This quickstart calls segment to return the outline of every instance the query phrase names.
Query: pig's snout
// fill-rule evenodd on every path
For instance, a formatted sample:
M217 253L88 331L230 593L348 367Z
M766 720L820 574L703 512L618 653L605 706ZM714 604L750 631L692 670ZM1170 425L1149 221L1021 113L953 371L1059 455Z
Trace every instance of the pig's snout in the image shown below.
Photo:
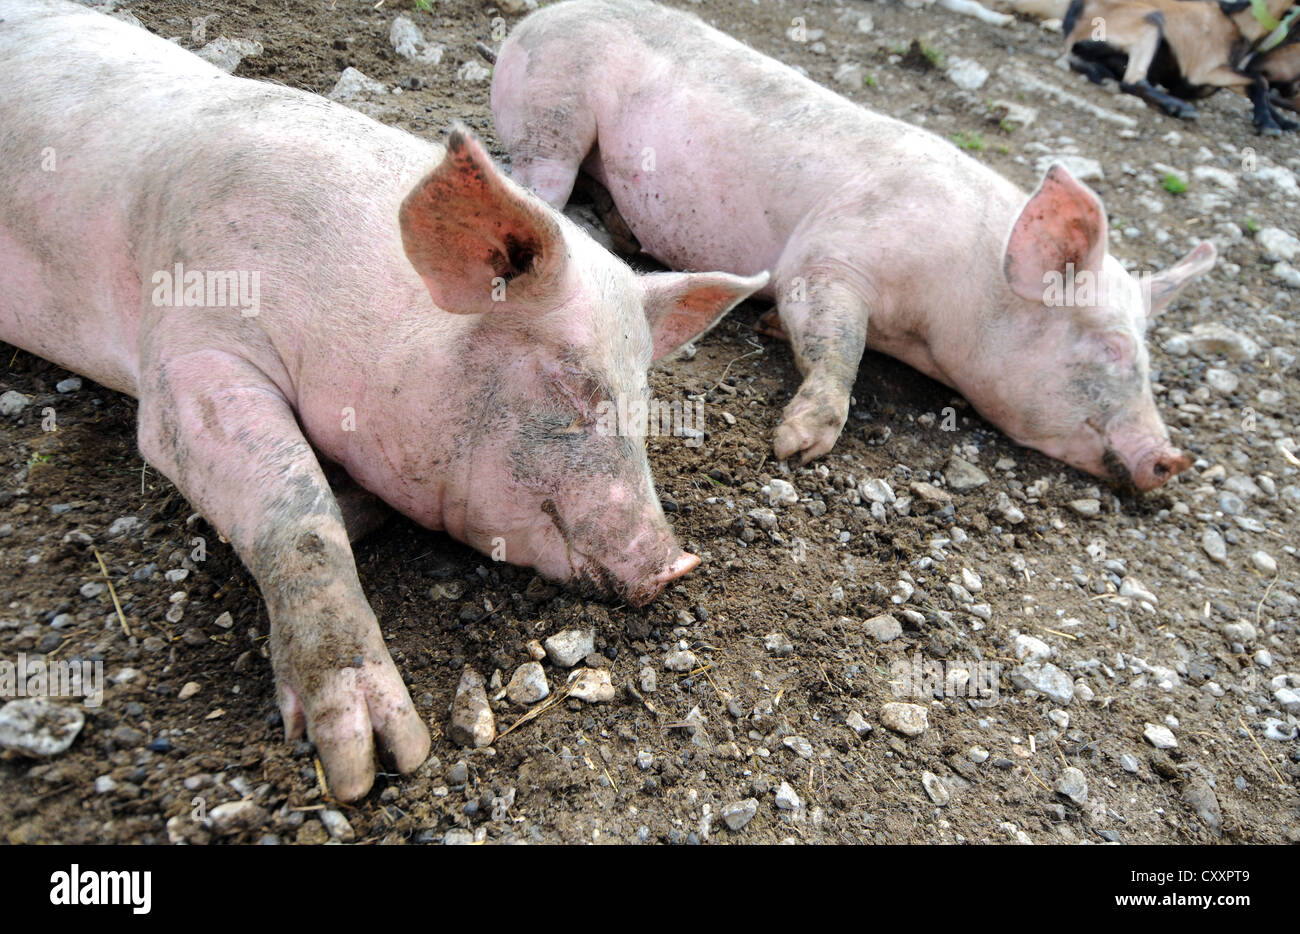
M1145 492L1158 488L1174 476L1188 469L1192 463L1189 456L1172 447L1164 447L1143 459L1132 472L1133 483L1140 491Z
M1142 493L1154 490L1191 466L1191 458L1169 443L1167 431L1152 409L1147 416L1112 425L1106 436L1106 452L1102 463L1112 479L1121 484L1129 483Z
M648 603L664 589L670 582L691 572L700 565L702 559L688 552L682 552L665 567L651 578L635 592L629 592L628 601L638 606Z
M642 531L630 541L621 555L611 557L607 566L621 583L614 590L632 605L640 606L650 602L671 582L687 574L700 565L702 559L681 549L665 519L660 514L643 518Z
M1165 441L1161 441L1155 445L1138 449L1135 453L1131 448L1113 447L1108 450L1104 459L1107 470L1112 480L1120 484L1130 483L1140 492L1148 492L1161 486L1173 477L1191 467L1191 458Z

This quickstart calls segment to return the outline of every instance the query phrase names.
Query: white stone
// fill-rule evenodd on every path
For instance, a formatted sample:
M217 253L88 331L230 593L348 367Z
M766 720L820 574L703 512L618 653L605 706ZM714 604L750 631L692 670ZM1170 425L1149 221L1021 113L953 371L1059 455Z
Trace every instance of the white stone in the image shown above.
M1099 181L1104 180L1104 171L1100 162L1092 158L1074 154L1064 153L1058 153L1041 156L1035 162L1035 168L1038 175L1043 175L1053 163L1060 163L1077 179L1081 181Z
M1015 639L1013 648L1017 659L1031 663L1048 659L1052 653L1052 649L1048 644L1034 636L1026 634L1020 634Z
M563 630L547 638L544 642L545 650L552 663L562 668L570 668L577 664L594 651L594 630Z
M788 782L782 782L775 792L775 801L778 808L784 810L797 811L803 808L803 801L789 784Z
M798 502L798 494L794 486L787 481L778 478L772 480L768 486L768 493L769 505L791 505Z
M949 60L947 75L956 85L964 90L973 91L982 87L989 77L989 70L975 60L955 57Z
M483 81L491 76L491 69L484 64L474 59L470 59L460 65L456 73L457 79L466 82L473 83Z
M1168 727L1146 722L1143 735L1153 746L1159 749L1168 749L1177 748L1178 744L1174 735Z
M531 661L517 667L506 687L506 694L512 702L519 704L529 704L534 703L548 696L549 688L544 671L539 662Z
M1260 550L1251 555L1251 559L1253 566L1262 573L1268 576L1276 575L1278 568L1276 560L1266 552Z
M397 15L390 28L389 39L398 55L415 63L432 66L440 63L444 50L443 46L427 41L419 27L404 15Z
M571 696L590 703L610 702L614 699L616 692L612 685L609 671L605 669L582 668L572 673L569 677Z
M951 798L951 792L942 779L927 770L922 776L922 784L927 794L935 805L942 807L946 806Z
M1266 227L1255 233L1255 241L1259 246L1265 260L1270 262L1287 261L1294 261L1300 254L1300 240L1290 233L1280 228L1274 227Z
M495 720L487 699L483 678L471 669L466 668L458 685L453 705L448 734L453 741L462 746L484 747L490 744L495 737Z
M40 697L13 699L0 708L0 748L17 751L30 756L47 757L64 752L77 737L85 723L85 715L76 707L57 704Z
M226 73L232 73L245 57L256 56L263 54L263 46L257 41L239 38L233 39L220 37L208 43L196 52L198 56Z
M756 814L758 809L758 801L752 797L743 800L727 804L722 808L721 813L723 821L730 830L737 831L745 827Z
M928 729L928 709L916 704L897 702L890 702L882 705L880 716L882 724L888 728L903 735L916 736Z
M334 87L327 96L330 100L344 102L353 100L368 94L388 94L388 88L384 83L370 78L354 67L349 66L343 71Z
M898 620L889 614L882 614L863 622L863 629L875 640L882 643L889 642L901 636L902 632L902 627Z

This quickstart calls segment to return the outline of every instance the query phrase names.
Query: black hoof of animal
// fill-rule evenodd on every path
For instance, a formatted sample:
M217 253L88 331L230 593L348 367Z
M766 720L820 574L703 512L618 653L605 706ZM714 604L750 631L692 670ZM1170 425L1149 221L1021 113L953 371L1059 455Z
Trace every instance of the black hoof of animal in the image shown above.
M1195 107L1188 105L1173 105L1166 110L1167 114L1180 119L1193 120L1197 119L1199 115Z
M1258 134L1262 136L1275 137L1279 137L1282 135L1282 131L1277 125L1262 125L1257 127Z

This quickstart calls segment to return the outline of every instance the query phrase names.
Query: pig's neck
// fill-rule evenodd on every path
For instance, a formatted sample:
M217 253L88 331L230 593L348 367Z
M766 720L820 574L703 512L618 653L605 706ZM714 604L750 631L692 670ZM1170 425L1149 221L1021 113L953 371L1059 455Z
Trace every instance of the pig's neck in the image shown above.
M325 457L344 466L353 480L411 519L429 528L453 530L460 519L451 493L463 480L455 474L467 464L453 448L463 417L455 397L464 380L449 352L467 321L431 307L434 318L411 321L397 316L336 332L348 334L347 354L335 353L324 385L300 386L300 411L312 442ZM383 307L411 308L398 302Z
M1001 270L1005 239L1027 196L1010 182L961 153L954 158L920 167L914 162L895 172L871 173L836 193L838 218L854 217L851 235L837 237L841 264L856 269L861 278L859 288L868 298L868 347L896 358L973 399L984 394L982 387L1000 375L988 346L1013 299Z

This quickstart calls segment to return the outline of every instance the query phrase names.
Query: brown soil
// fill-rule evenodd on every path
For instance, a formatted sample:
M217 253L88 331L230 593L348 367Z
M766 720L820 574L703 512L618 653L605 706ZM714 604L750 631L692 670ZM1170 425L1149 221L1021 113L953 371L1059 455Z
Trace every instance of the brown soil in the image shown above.
M357 548L360 574L398 666L436 734L432 757L414 776L381 775L371 796L344 810L361 842L437 842L459 827L496 842L1010 842L1018 829L1037 842L1279 842L1300 840L1298 743L1266 739L1256 724L1277 713L1268 679L1299 670L1295 502L1275 496L1248 505L1262 532L1213 516L1229 537L1228 564L1210 562L1198 545L1216 496L1194 472L1141 500L1100 493L1102 516L1086 520L1069 509L1096 481L1008 441L944 388L877 354L863 362L850 422L832 456L789 473L770 461L770 436L798 381L788 348L752 332L761 307L746 304L701 343L698 354L654 375L656 395L704 394L710 433L702 446L652 439L651 461L683 546L703 556L703 566L644 610L587 601L397 518ZM135 447L135 401L90 384L67 396L53 389L66 372L4 345L0 386L34 398L0 438L0 585L0 657L42 653L103 660L106 674L138 673L109 690L71 750L49 761L1 761L0 828L10 842L159 842L174 834L199 842L212 837L190 814L250 795L273 814L265 826L227 839L324 842L320 788L310 746L283 742L265 650L266 614L252 578L166 479L144 467ZM978 133L985 146L973 154L1030 189L1038 152L1068 135L1107 168L1099 190L1118 229L1140 222L1175 234L1163 247L1147 236L1119 239L1115 251L1144 265L1165 266L1219 220L1293 227L1295 211L1245 182L1218 217L1199 213L1195 199L1155 189L1166 211L1153 216L1131 200L1139 185L1119 166L1194 165L1196 150L1253 147L1260 157L1296 168L1295 139L1256 139L1244 99L1225 94L1204 103L1198 123L1177 123L1056 68L1060 38L1027 19L1001 31L937 8L915 11L884 3L776 5L766 0L711 0L682 6L829 85L840 61L860 61L876 81L851 97L945 135ZM213 13L206 36L255 37L266 49L236 73L327 93L348 64L390 85L421 85L382 102L379 118L433 139L459 118L493 144L487 84L456 79L478 42L494 45L492 5L450 0L425 13L400 4L139 0L128 7L146 26L191 48L191 19ZM1166 338L1209 316L1294 351L1294 295L1277 284L1249 236L1225 252L1240 271L1214 270L1152 332L1159 398L1179 444L1210 466L1297 483L1269 433L1296 435L1296 365L1238 367L1242 388L1219 405L1195 405L1206 364L1159 349ZM613 703L589 706L569 699L480 752L458 749L443 733L462 667L508 676L527 658L526 642L574 626L596 630L596 655L621 690ZM997 73L1008 61L1140 122L1137 139L1122 139L1073 108L1020 95L1041 112L1034 126L1007 131L985 98L1017 96L999 82L968 94L938 71L890 62L915 39L947 56L975 57ZM933 661L1001 663L1000 703L986 707L953 696L929 703L929 729L914 739L891 733L879 720L891 692L890 663L918 654ZM864 478L887 477L897 491L936 475L960 448L994 479L943 510L877 519L847 491ZM1073 701L1065 729L1047 717L1057 705L1012 686L1014 632L1033 634L1057 650L1053 662L1093 688L1094 702ZM394 55L387 29L400 8L448 49L440 66L418 68ZM910 606L926 617L886 644L864 633L862 621L887 611L901 573L917 581ZM777 510L779 529L765 532L745 518L773 476L790 480L804 500ZM1153 615L1115 594L1119 579L1086 550L1097 541L1160 598ZM78 588L103 578L89 546L64 535L82 529L103 556L134 634L123 635L106 593L86 600ZM980 574L993 618L983 625L946 588L964 566ZM1221 838L1182 796L1208 782L1223 812ZM1050 790L1067 765L1085 773L1090 797L1079 807ZM1143 728L1174 715L1179 747L1165 754L1142 739ZM759 812L741 832L724 829L721 808L752 795ZM794 15L825 31L826 54L784 37ZM1259 643L1236 655L1220 627L1236 620L1257 624ZM694 649L703 670L673 674L661 662L680 640ZM956 525L970 536L931 568L917 566ZM1177 673L1170 691L1126 659L1132 655ZM945 780L952 801L938 808L921 783L927 771ZM1248 557L1262 548L1280 564L1276 580L1254 571ZM1027 517L1010 527L993 505L1006 492ZM806 806L778 810L773 792L786 781ZM124 514L141 518L138 530L110 539L108 526ZM646 665L658 673L655 693L628 690ZM181 622L165 621L174 591L188 594ZM1259 409L1259 431L1237 431L1245 405ZM495 705L502 728L524 713L503 699ZM1271 411L1253 399L1266 386L1285 394ZM875 728L861 739L845 722L856 712ZM953 405L958 430L944 433L935 417ZM772 632L793 644L789 655L765 647ZM43 432L40 411L53 406L59 430ZM807 740L809 759L785 743L789 736ZM183 566L190 576L174 585L162 573ZM176 695L191 680L202 690L183 701ZM1271 652L1272 668L1257 667L1257 648ZM977 745L992 754L978 765L968 754ZM201 535L206 559L189 557Z

